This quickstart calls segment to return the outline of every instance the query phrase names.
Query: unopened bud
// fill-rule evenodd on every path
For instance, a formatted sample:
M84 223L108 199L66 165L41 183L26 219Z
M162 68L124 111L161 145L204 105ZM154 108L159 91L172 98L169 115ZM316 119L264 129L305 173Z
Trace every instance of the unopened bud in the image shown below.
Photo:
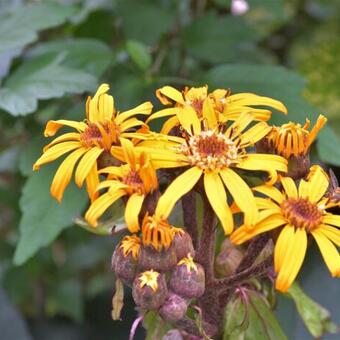
M184 340L184 338L181 333L178 329L170 329L162 338L162 340ZM190 338L189 340L191 340Z
M142 308L148 310L155 310L159 308L165 301L168 293L166 282L164 275L155 271L151 270L150 271L146 271L138 275L135 279L133 283L132 293L135 303Z
M190 254L188 256L179 261L172 274L170 281L170 289L174 292L183 297L188 299L200 297L204 292L205 288L205 276L203 267L199 264L194 262Z
M180 228L177 228L173 227L174 235L173 242L172 240L172 245L175 249L176 254L177 258L177 261L179 261L190 253L194 257L195 253L191 237L190 236L186 231Z
M216 259L215 264L215 268L218 275L222 277L226 277L232 275L236 269L239 265L243 257L243 252L240 246L235 245L231 243L230 239L225 239L222 244L220 252Z
M170 292L167 297L165 302L164 303L161 307L159 311L160 316L166 321L169 322L174 322L181 319L185 316L187 309L187 303L185 299L178 295L174 293Z
M121 279L126 285L131 286L132 283L136 275L137 269L137 265L140 248L140 240L138 236L134 235L130 236L126 236L116 248L112 256L111 266L117 278Z
M171 245L168 249L157 250L150 246L141 246L140 254L138 264L139 270L148 270L152 269L161 272L166 272L172 270L177 263L177 259L175 250Z

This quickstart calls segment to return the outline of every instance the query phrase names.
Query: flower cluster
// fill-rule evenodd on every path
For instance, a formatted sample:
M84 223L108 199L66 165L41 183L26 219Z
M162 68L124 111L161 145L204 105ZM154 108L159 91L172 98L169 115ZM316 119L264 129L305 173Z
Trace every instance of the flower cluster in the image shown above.
M340 243L340 217L329 210L340 203L331 184L330 174L318 165L310 165L309 149L327 120L321 114L312 130L308 118L304 126L291 122L278 127L267 124L274 110L287 114L287 109L280 101L250 93L232 94L230 90L218 89L210 93L208 87L186 88L181 92L168 85L155 91L160 103L168 107L152 113L152 103L146 102L125 112L116 111L113 97L108 94L109 86L103 83L93 98L89 97L86 103L86 119L81 122L63 120L49 121L44 132L46 137L53 136L63 125L77 130L60 135L48 144L34 166L34 170L68 153L55 174L51 187L51 194L60 202L75 169L75 182L80 187L86 182L90 205L85 213L85 219L94 229L119 199L125 203L124 219L130 235L124 237L115 250L112 259L112 268L118 278L133 288L133 298L142 311L157 310L162 318L173 324L184 318L189 304L196 300L202 310L205 325L215 325L213 301L222 302L223 289L214 289L232 280L215 278L214 265L216 217L225 235L235 245L246 243L261 234L267 235L275 244L273 252L277 289L284 292L288 290L301 268L307 250L309 234L315 240L332 275L340 277L340 256L336 248ZM183 202L183 228L174 227L168 221L178 213L177 202ZM202 197L204 216L199 227L196 211L196 199ZM151 130L149 122L164 118L160 133ZM236 263L245 271L244 264L241 259ZM239 270L233 268L236 280ZM142 115L148 117L141 121Z

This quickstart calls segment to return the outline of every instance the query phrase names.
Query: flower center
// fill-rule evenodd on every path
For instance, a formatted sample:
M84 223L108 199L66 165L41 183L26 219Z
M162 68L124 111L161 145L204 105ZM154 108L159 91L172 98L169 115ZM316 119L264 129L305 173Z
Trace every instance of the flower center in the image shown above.
M123 183L131 187L132 187L133 192L131 192L131 194L134 192L143 193L145 188L144 189L144 184L137 171L135 170L130 170L129 172L122 180Z
M296 199L290 198L282 202L281 207L282 212L284 216L289 222L291 224L298 228L303 228L310 231L318 227L322 221L323 214L316 204L312 203L307 199L302 198Z
M80 140L84 146L88 147L92 147L97 146L105 149L109 151L112 145L118 142L119 128L114 122L110 121L105 123L97 122L94 123L90 122L87 123L87 128L82 132L80 136Z
M182 145L180 151L187 156L191 164L199 167L204 170L210 170L221 169L229 166L232 164L237 164L239 159L238 147L236 145L231 139L227 138L224 134L216 132L212 130L206 130L197 135L190 137L187 143Z

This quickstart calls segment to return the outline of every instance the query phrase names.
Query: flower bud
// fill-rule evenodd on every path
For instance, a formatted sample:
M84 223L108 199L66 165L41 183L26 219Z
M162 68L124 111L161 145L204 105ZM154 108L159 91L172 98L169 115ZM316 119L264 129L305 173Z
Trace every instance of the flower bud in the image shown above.
M184 338L181 333L178 329L170 329L162 338L162 340L184 340Z
M131 286L132 283L136 275L137 269L137 260L139 255L140 249L140 240L138 236L134 235L130 236L126 236L116 248L113 254L111 262L111 267L117 278L121 279L126 285Z
M170 283L170 289L174 292L183 297L188 299L200 297L204 293L205 285L205 276L203 267L201 265L194 262L190 253L188 256L179 261L171 276Z
M188 255L190 253L193 257L195 253L191 237L190 236L186 231L180 228L175 228L174 226L172 229L174 233L174 237L172 243L172 245L175 249L176 254L177 258L177 262Z
M135 279L133 283L132 294L134 300L137 305L144 309L149 310L155 310L159 308L165 301L168 293L166 282L164 275L152 270L146 271L138 275Z
M177 259L175 249L171 246L170 248L161 250L156 250L151 246L141 246L140 255L138 259L138 266L140 270L148 270L152 269L161 272L166 272L172 270L177 263Z
M225 239L222 244L220 252L216 259L215 264L215 268L218 275L222 277L226 277L232 275L235 271L239 265L243 257L243 252L241 247L233 244L231 242L229 239Z
M166 301L164 303L161 307L159 311L160 316L166 321L169 322L175 322L180 319L181 319L185 316L187 309L187 303L185 299L178 295L171 292L170 292L167 297Z

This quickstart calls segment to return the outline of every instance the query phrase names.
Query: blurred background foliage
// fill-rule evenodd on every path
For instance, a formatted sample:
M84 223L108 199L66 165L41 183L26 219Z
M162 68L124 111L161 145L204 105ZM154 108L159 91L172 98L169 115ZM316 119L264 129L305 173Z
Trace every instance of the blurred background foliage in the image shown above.
M153 91L166 83L179 87L207 84L212 88L231 88L233 92L247 91L280 99L288 106L289 117L274 112L272 122L276 124L291 120L303 123L308 116L313 122L320 112L329 117L329 124L322 132L314 151L315 161L340 167L340 98L339 94L340 80L340 2L336 0L249 0L250 10L243 16L233 16L230 12L230 0L64 0L44 1L0 0L0 282L11 302L16 305L28 323L29 331L33 339L90 339L125 338L135 314L129 298L123 313L123 323L110 321L111 298L114 288L114 279L110 271L110 259L116 240L91 234L72 224L74 219L82 214L86 205L86 195L74 187L69 187L61 206L49 196L49 186L56 167L52 165L44 167L37 176L32 170L32 165L46 142L42 136L43 127L47 120L59 118L83 120L86 95L93 92L101 81L109 83L119 111L150 98L159 107ZM300 280L310 296L328 308L336 322L340 323L338 299L340 287L319 264L320 255L309 257ZM293 300L280 296L277 314L288 337L292 339L310 338L295 310ZM245 338L257 338L249 330ZM10 328L19 329L13 322Z

